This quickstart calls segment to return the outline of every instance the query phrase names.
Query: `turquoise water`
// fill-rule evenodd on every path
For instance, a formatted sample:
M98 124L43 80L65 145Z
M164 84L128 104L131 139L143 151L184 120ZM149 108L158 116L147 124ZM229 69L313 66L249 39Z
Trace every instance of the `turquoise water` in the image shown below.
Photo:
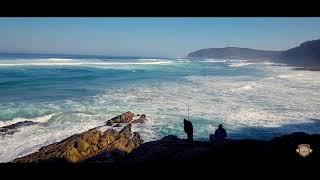
M185 138L182 120L188 116L187 105L190 104L190 119L194 126L195 138L205 140L216 128L220 122L225 126L231 138L244 138L267 139L280 135L296 131L305 131L311 133L319 132L320 127L317 120L320 116L320 98L319 85L320 76L319 72L303 71L294 71L290 67L268 62L252 62L245 60L230 60L167 58L115 57L67 55L0 55L0 127L17 122L27 120L42 122L41 124L21 128L17 133L0 138L0 162L6 162L15 158L35 151L44 145L59 141L75 133L81 132L102 124L107 120L126 111L131 111L137 114L146 114L148 119L147 123L133 126L133 130L140 132L145 141L155 140L170 134Z

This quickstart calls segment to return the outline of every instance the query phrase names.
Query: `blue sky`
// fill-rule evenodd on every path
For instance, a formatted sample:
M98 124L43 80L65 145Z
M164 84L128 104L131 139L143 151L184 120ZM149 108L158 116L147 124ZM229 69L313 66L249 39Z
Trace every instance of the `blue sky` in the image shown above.
M196 18L0 18L0 52L43 53L84 54L111 55L159 56L172 57L184 57L190 52L204 48L233 46L269 50L285 50L298 45L305 41L316 39L320 39L320 18L210 18L201 18Z

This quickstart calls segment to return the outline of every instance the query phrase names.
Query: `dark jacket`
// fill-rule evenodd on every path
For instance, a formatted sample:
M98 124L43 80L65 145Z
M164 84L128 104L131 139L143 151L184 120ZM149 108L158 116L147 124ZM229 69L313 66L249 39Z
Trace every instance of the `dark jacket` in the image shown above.
M185 133L193 133L193 126L191 122L187 120L184 120L184 129Z
M223 128L218 128L215 132L215 136L214 134L215 140L219 141L224 140L225 140L225 139L227 136L226 130Z

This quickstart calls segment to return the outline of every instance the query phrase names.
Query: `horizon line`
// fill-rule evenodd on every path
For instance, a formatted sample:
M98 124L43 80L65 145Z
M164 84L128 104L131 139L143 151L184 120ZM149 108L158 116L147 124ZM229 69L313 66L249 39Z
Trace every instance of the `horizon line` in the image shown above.
M157 56L150 56L132 55L116 55L98 54L93 54L69 53L53 53L29 52L0 52L1 55L5 54L12 55L16 54L21 55L52 55L69 56L92 56L109 57L120 57L127 58L131 57L144 58L177 58L175 57Z

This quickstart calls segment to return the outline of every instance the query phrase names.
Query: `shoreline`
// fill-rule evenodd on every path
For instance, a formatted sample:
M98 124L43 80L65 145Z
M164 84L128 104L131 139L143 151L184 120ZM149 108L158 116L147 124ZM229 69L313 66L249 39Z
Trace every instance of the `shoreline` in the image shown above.
M291 69L295 70L299 70L312 71L320 71L320 67L296 67Z
M298 161L308 159L312 161L316 160L320 161L320 154L316 151L320 150L320 134L307 134L303 132L297 132L273 138L269 140L245 139L228 139L223 143L218 144L213 142L195 140L192 144L185 139L181 139L174 135L169 135L154 141L144 142L138 132L131 132L131 125L134 123L143 123L147 120L146 115L135 115L129 111L106 121L104 125L96 127L82 133L73 135L61 141L42 147L36 152L17 158L12 161L4 164L36 164L41 163L58 164L62 163L81 164L101 164L115 168L126 168L134 166L139 167L157 166L160 164L184 165L183 161L189 164L193 162L233 162L250 161L254 162L277 161ZM299 155L296 150L300 144L309 144L315 152L304 158Z

